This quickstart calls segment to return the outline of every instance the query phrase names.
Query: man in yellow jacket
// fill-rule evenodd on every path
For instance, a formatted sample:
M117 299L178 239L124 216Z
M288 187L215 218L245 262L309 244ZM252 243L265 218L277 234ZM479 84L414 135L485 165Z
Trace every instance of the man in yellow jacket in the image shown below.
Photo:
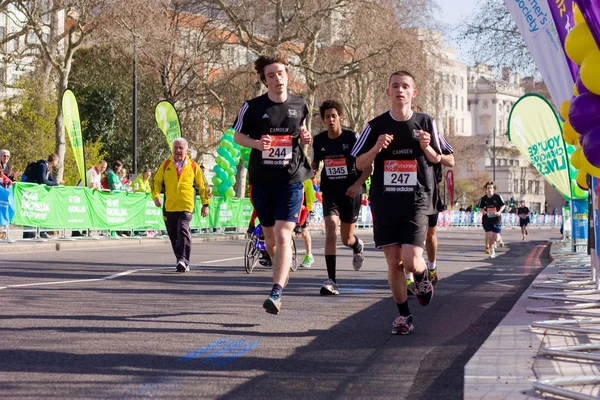
M209 200L205 179L199 166L187 156L188 144L184 138L176 138L173 143L173 155L161 164L155 174L152 196L157 207L163 207L163 214L167 230L177 262L176 267L176 272L189 272L189 267L192 238L190 228L190 223L194 211L195 199L195 187L202 201L201 215L205 218L208 214ZM164 207L160 194L164 189Z

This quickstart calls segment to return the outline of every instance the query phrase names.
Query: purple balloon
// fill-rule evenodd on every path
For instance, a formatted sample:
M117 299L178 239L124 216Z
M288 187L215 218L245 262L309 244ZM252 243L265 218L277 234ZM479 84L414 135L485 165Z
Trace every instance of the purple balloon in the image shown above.
M578 74L576 82L577 93L578 91L579 95L590 92L585 86L582 81L581 78L580 74Z
M594 94L590 92L577 96L570 106L568 115L569 121L574 129L579 133L583 135L585 134L593 128L600 125L600 96Z
M585 158L595 167L600 168L600 126L597 126L588 132L584 137L582 141L582 147Z

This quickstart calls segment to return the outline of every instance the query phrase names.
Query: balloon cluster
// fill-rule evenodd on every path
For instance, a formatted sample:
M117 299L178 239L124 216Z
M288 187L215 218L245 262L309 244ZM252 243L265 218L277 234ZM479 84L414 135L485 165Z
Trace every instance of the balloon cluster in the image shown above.
M560 115L565 121L563 128L563 135L566 142L576 148L570 153L572 166L578 170L575 180L578 187L587 191L586 173L600 178L600 50L580 10L575 7L574 12L575 25L565 39L565 52L570 59L581 67L573 89L574 96L560 105ZM582 194L583 190L579 190L578 194Z
M234 132L233 129L228 129L221 139L217 152L218 155L215 160L216 164L213 169L214 175L212 179L213 187L213 195L221 197L235 197L235 191L233 186L236 182L237 166L242 155L242 147L235 143L233 137Z

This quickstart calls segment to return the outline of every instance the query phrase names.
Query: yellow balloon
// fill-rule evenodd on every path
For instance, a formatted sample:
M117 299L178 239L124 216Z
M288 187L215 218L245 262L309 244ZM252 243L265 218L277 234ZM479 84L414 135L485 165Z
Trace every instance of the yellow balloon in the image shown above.
M591 164L585 157L586 156L582 156L582 165L580 169L595 177L600 177L600 168L598 168Z
M597 50L588 55L581 66L580 73L581 79L585 87L593 93L600 96L600 51Z
M582 159L584 159L584 157L583 152L581 147L577 147L576 149L571 156L571 164L574 168L580 170L583 165Z
M586 177L587 173L583 170L579 170L577 173L576 178L576 180L578 184L581 188L587 189L588 187Z
M563 129L563 137L565 141L569 144L574 146L579 144L579 135L573 128L569 121L568 120L564 122Z
M585 23L585 20L581 11L579 8L580 7L575 6L573 10L574 16L574 22L576 25L581 23Z
M567 121L568 119L568 113L571 102L570 100L565 100L560 106L559 113L563 120Z
M575 97L579 96L579 93L578 92L576 82L573 86L573 93Z
M598 48L587 24L578 24L568 34L565 39L565 50L568 57L574 62L579 65L581 65L586 57L593 51L598 51Z

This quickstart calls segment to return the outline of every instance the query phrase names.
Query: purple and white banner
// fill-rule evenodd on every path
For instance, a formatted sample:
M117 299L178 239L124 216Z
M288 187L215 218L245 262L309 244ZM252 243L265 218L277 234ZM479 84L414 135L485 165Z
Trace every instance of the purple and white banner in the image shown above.
M554 104L557 108L563 101L571 99L574 80L570 66L563 45L563 39L559 33L558 24L565 37L567 30L573 25L572 8L569 15L566 11L566 3L570 3L568 8L571 8L570 1L565 0L565 12L561 15L560 8L557 15L559 21L555 21L554 16L557 6L563 0L504 0L507 7L516 23L544 81L550 92Z

